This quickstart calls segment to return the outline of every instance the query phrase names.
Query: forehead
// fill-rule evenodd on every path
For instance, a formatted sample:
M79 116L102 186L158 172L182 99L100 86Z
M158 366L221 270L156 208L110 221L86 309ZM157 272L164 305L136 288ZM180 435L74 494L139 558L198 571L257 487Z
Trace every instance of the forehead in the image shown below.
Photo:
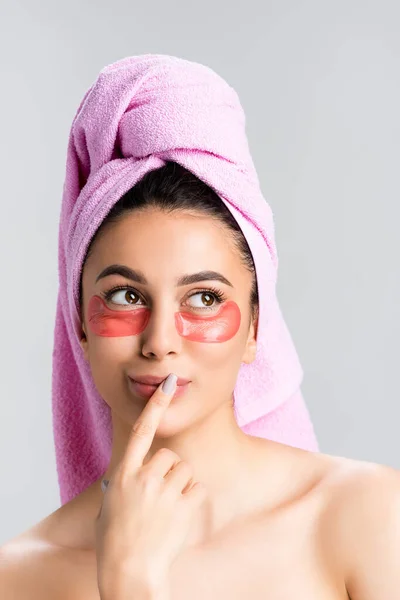
M232 274L241 271L242 267L238 251L233 243L229 229L221 223L210 217L179 212L166 213L158 210L145 210L125 214L118 222L111 224L104 229L101 236L94 242L92 254L86 268L95 276L103 268L109 264L120 263L139 269L150 276L163 274L163 278L175 277L181 273L190 273L198 270L211 269Z

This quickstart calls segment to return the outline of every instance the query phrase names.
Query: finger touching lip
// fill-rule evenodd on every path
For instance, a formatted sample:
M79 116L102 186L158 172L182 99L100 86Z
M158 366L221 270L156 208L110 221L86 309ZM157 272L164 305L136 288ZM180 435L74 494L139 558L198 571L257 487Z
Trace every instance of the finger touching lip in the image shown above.
M158 385L154 385L144 384L136 381L129 377L129 383L131 390L134 394L142 397L149 398L153 395L158 387ZM191 382L189 382L183 385L178 385L174 394L173 399L182 396L187 390Z

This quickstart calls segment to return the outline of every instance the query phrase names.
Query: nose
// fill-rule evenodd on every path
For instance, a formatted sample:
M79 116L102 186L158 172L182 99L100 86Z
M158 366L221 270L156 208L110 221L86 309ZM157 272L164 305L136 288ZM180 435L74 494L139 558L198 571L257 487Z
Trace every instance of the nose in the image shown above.
M176 306L171 303L164 303L163 305L153 306L150 315L148 323L141 335L142 345L141 351L144 356L154 357L161 359L167 355L180 353L183 341L176 328L175 319Z

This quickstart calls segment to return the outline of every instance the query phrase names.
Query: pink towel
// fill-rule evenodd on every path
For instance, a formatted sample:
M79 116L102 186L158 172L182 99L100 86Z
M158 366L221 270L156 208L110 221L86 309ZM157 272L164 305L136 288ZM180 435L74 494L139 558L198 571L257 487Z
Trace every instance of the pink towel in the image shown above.
M104 67L84 96L73 120L69 138L59 231L59 285L54 336L52 391L53 428L61 503L66 503L105 473L111 454L111 414L108 406L98 393L80 344L81 324L79 314L79 280L85 253L91 239L113 205L149 171L164 166L167 161L175 161L194 173L217 193L236 219L246 237L255 263L260 306L256 358L252 364L241 364L234 393L236 421L248 433L312 451L318 451L314 430L300 390L303 373L292 339L282 316L276 296L278 258L275 243L272 211L263 196L249 150L245 129L245 116L236 91L210 68L200 64L168 55L147 54L128 57Z

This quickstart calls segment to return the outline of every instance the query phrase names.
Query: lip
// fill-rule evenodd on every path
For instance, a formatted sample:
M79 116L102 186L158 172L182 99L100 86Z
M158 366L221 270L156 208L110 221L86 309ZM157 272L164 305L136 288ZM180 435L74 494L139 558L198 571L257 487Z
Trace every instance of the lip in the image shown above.
M167 378L168 374L164 376L155 376L149 375L141 377L137 376L133 377L128 377L134 382L153 386L157 386L163 381ZM177 386L182 386L190 383L190 380L180 377L178 377L177 382Z
M129 385L133 393L147 399L151 397L155 392L158 386L158 384L151 385L144 383L139 382L129 377ZM172 399L182 396L188 388L191 382L187 380L184 381L188 382L181 385L178 384ZM160 380L163 381L163 379Z

